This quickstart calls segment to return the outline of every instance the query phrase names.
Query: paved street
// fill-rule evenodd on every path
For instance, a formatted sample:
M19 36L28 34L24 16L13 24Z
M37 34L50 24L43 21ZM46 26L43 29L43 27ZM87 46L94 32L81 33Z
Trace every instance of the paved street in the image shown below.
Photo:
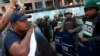
M51 45L54 49L55 51L55 42L54 41L50 43ZM58 54L58 56L63 56L60 54Z

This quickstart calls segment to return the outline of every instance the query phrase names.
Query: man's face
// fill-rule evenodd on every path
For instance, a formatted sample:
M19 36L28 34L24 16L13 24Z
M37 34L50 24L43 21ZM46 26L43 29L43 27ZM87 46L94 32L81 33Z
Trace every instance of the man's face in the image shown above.
M72 18L72 14L68 13L70 14L67 14L65 15L66 19L71 19Z
M17 21L16 20L15 27L18 31L20 31L24 32L28 30L30 26L29 21L28 23L27 19L23 20Z
M97 12L98 11L94 8L88 8L87 10L86 8L85 15L88 17L94 16Z

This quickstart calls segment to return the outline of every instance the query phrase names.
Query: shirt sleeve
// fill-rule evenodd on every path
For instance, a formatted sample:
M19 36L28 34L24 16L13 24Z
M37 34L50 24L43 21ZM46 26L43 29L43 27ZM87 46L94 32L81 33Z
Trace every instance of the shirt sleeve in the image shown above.
M72 33L78 33L82 31L83 23L82 19L79 19L75 18L75 24L76 28L74 28L74 32Z
M17 41L19 41L19 39L17 35L13 34L9 34L5 37L4 44L6 49L7 47L7 50L9 50L13 43Z

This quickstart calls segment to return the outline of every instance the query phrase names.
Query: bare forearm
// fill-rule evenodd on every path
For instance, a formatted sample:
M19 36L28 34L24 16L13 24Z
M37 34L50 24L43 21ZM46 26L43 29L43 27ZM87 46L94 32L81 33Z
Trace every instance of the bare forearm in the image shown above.
M0 32L4 31L3 30L4 28L5 30L5 28L8 24L9 23L9 19L10 15L14 12L15 8L10 8L13 7L14 7L14 5L10 5L6 12L5 13L2 17L0 23Z
M22 41L17 42L17 46L15 46L16 44L14 45L14 48L11 49L10 53L12 53L13 56L28 56L28 54L30 49L30 38L31 38L31 34L32 34L32 29L27 32L26 36L24 38ZM17 51L14 51L14 49ZM16 48L15 48L16 47Z
M26 51L26 56L29 52L30 48L30 41L33 30L34 29L32 29L28 31L25 37L21 42L21 48L25 49Z

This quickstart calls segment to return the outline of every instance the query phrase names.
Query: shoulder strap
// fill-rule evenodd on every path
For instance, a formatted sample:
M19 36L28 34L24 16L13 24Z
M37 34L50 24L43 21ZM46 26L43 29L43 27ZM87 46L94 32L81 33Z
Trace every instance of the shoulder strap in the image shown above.
M77 22L76 18L73 18L73 21L74 27L77 27Z

